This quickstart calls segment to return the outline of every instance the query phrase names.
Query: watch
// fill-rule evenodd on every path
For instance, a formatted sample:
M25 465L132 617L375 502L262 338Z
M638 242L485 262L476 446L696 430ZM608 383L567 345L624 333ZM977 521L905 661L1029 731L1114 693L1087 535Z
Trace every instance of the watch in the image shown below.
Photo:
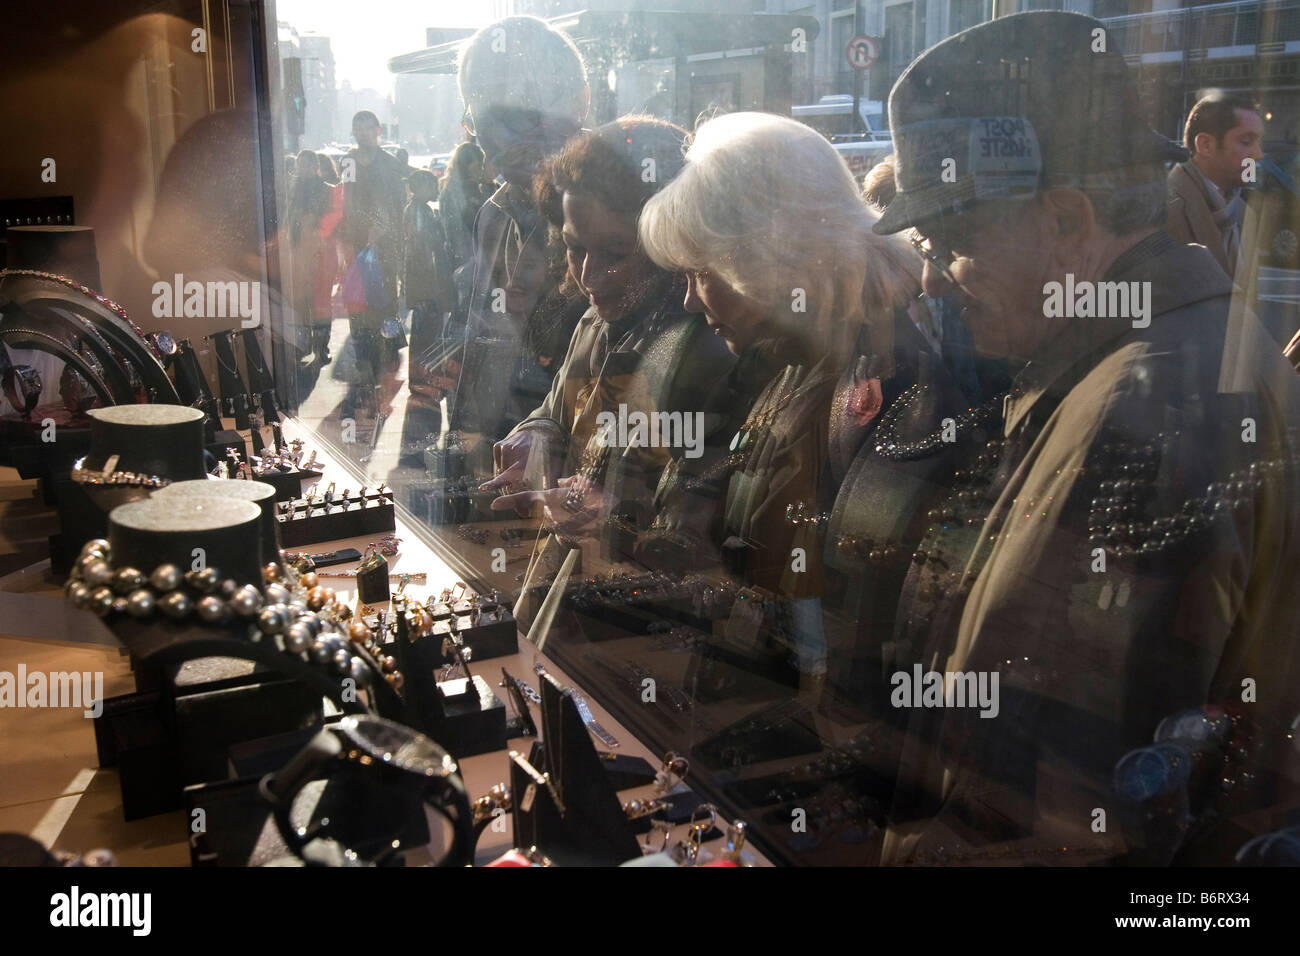
M449 849L436 865L444 867L464 866L472 862L473 818L455 759L430 738L394 721L371 715L351 715L322 729L281 771L265 776L258 786L263 797L272 807L280 834L291 851L309 865L338 859L380 866L399 846L399 835L415 822L415 812L427 806L450 822L454 834ZM348 794L364 794L370 788L383 795L385 808L401 807L405 814L377 813L371 815L391 836L380 851L363 860L363 854L330 837L329 831L340 826L323 817L306 829L295 826L290 818L296 796L312 781L347 775L357 787ZM366 808L358 804L357 813L364 813Z
M3 391L6 399L25 421L29 419L32 411L38 403L43 387L42 379L34 367L23 365L12 365L5 370L3 378Z

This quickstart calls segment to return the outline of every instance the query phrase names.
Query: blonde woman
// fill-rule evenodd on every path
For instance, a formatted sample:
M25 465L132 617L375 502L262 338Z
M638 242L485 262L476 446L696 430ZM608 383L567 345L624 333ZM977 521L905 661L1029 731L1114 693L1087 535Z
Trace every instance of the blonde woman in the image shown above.
M662 267L688 274L687 310L702 312L713 330L739 358L731 379L737 428L725 464L727 487L722 546L727 566L749 584L786 598L818 595L821 575L814 547L804 549L805 566L791 555L808 530L797 514L817 515L827 456L832 401L837 383L870 365L874 385L848 390L868 413L880 407L880 381L894 374L894 311L919 289L920 261L904 242L872 233L875 216L862 201L854 179L838 153L818 133L788 118L763 113L733 113L710 120L698 129L682 172L646 204L638 228L647 254ZM671 507L660 518L671 522Z

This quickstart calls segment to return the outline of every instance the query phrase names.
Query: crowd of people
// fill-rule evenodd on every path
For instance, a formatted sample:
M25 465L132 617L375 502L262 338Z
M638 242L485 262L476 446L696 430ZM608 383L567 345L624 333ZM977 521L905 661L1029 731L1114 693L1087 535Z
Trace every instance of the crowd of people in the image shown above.
M326 320L330 283L369 246L393 301L399 275L412 310L406 440L453 432L497 509L541 516L553 533L529 567L529 584L555 574L574 543L596 542L607 559L641 569L727 581L734 589L709 641L763 667L811 710L834 708L868 730L873 827L861 862L985 861L981 847L1014 845L1017 861L1228 862L1236 845L1201 824L1258 814L1255 831L1283 826L1300 778L1287 729L1300 712L1300 595L1288 577L1300 558L1300 384L1286 346L1260 328L1234 280L1250 262L1243 172L1261 158L1262 121L1252 101L1215 93L1192 109L1182 146L1145 123L1135 80L1113 43L1097 53L1096 19L1037 11L980 24L925 51L896 81L888 105L895 152L859 185L827 139L791 119L767 113L722 113L691 129L637 114L584 129L590 96L582 56L569 38L536 18L507 17L468 40L458 67L467 134L436 191L431 173L402 173L377 146L378 124L358 113L355 184L340 200L324 157L300 154L289 227L303 251L297 311ZM1207 793L1167 814L1126 789L1115 767L1177 714L1230 723L1232 744L1211 768ZM363 385L377 385L400 340L384 331L389 306L351 316ZM966 674L995 699L953 699ZM937 673L939 694L903 691Z

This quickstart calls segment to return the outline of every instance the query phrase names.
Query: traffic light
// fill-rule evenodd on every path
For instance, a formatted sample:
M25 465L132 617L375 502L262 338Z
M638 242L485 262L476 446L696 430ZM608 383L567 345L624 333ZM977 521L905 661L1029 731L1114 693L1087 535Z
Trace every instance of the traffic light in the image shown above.
M300 58L290 57L283 60L283 89L287 129L289 135L296 138L302 136L305 130L306 101L302 81Z

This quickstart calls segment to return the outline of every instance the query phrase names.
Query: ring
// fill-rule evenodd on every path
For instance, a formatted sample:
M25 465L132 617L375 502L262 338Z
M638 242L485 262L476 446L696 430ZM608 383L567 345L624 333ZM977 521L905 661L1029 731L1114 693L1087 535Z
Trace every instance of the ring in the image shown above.
M692 812L689 823L691 830L691 839L698 843L703 832L707 832L716 827L717 808L712 803L705 803L697 806ZM709 822L707 826L696 822L696 815L702 810L707 810L709 814Z

